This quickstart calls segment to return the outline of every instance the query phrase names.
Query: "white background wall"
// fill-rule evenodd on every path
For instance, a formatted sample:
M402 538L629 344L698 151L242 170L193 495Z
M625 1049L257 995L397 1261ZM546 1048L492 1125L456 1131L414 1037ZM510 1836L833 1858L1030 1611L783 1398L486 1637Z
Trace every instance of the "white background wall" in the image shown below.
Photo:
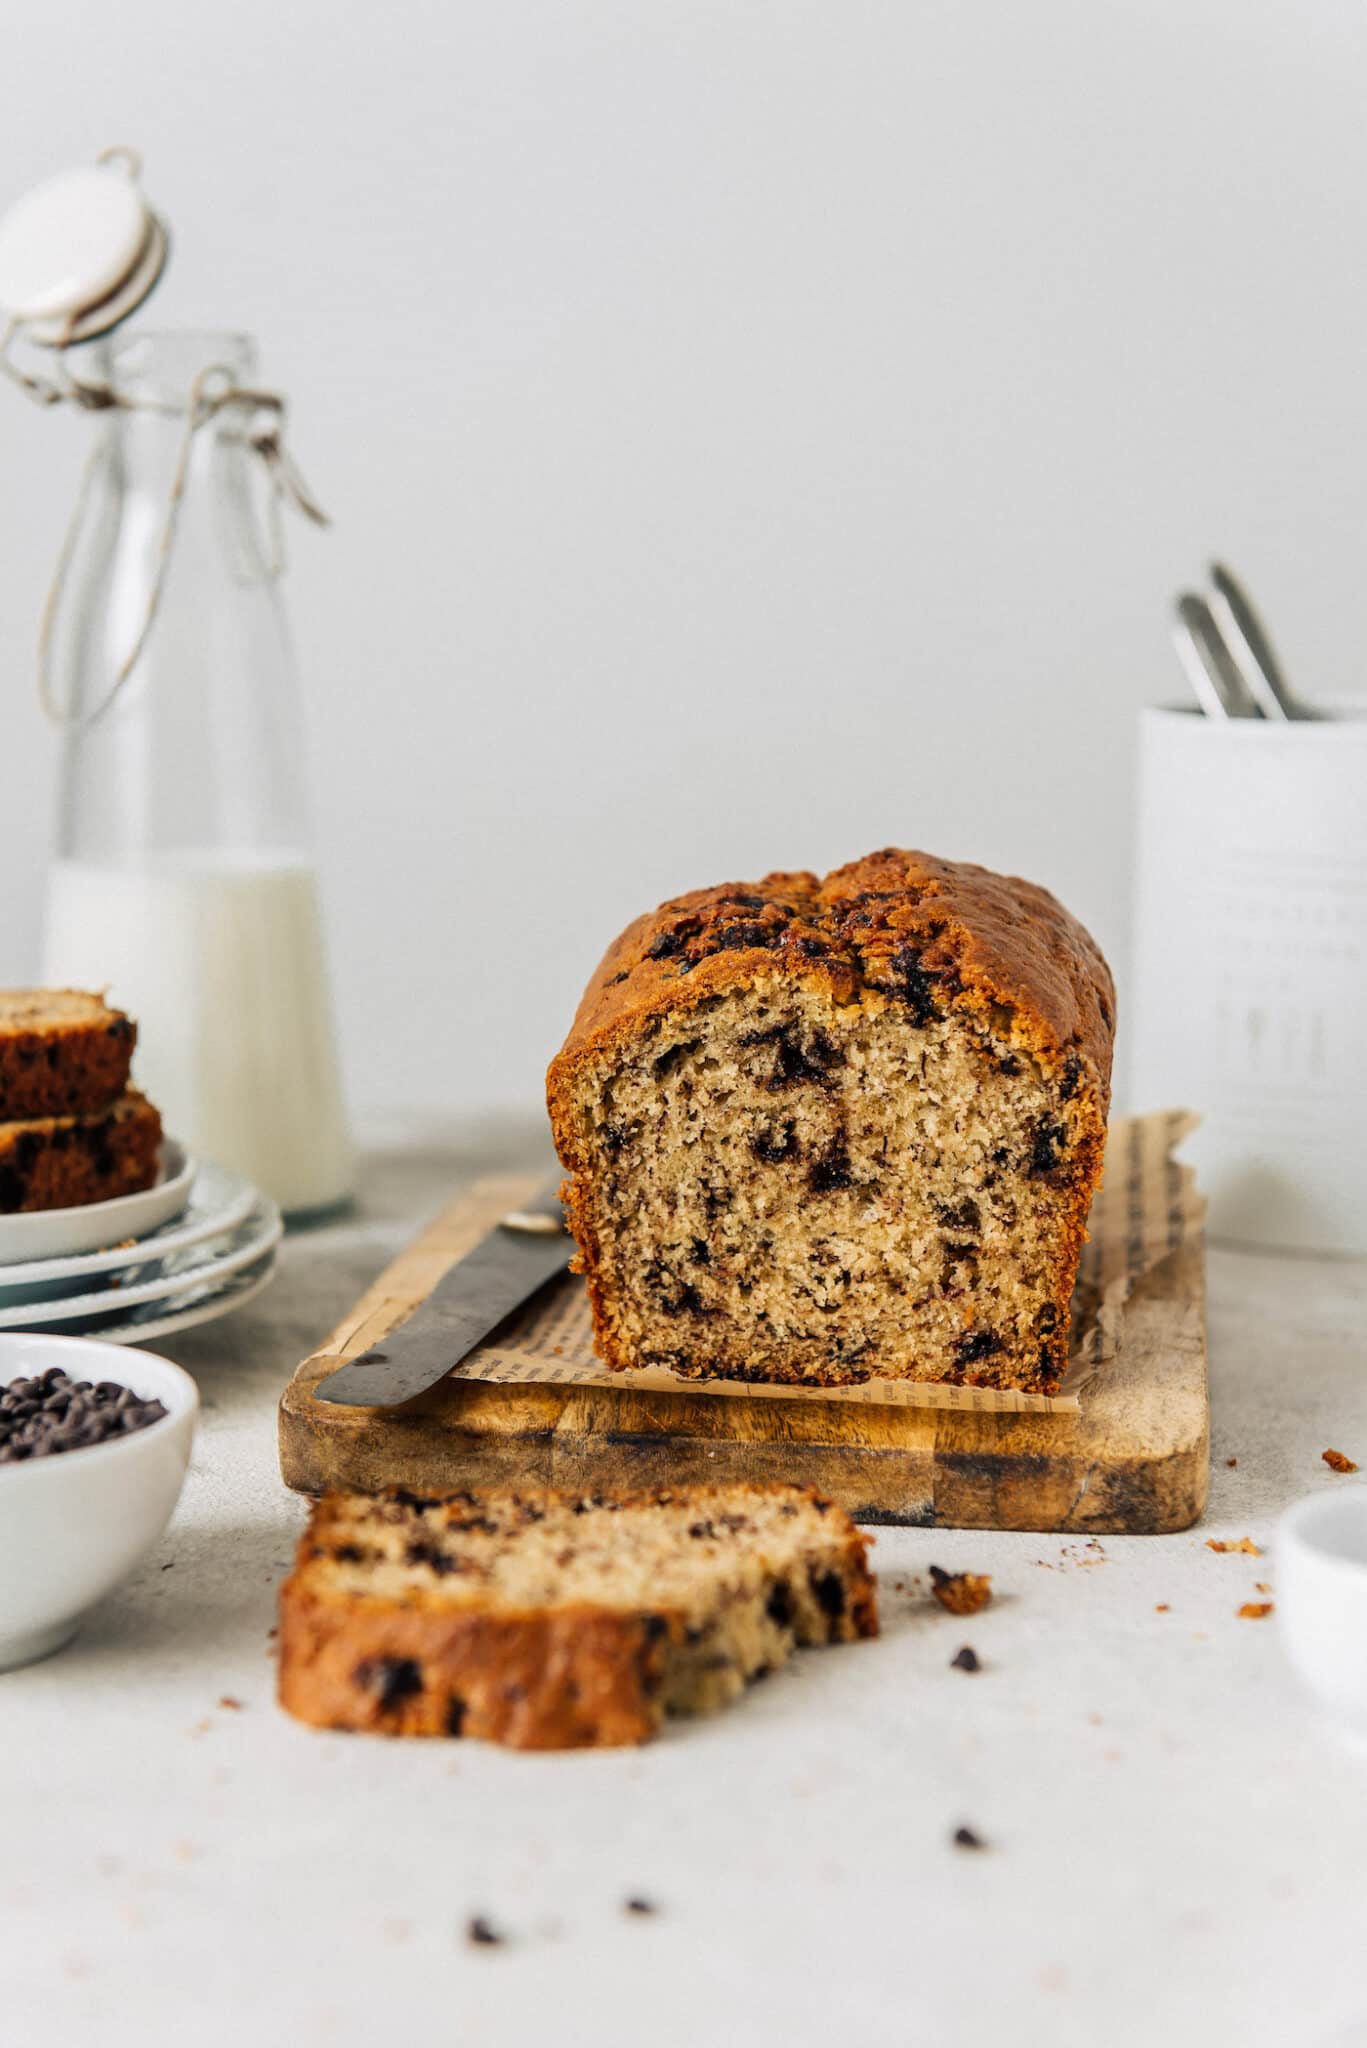
M311 718L311 769L351 1087L360 1103L460 1107L531 1099L601 945L634 912L695 883L836 862L893 840L1025 871L1057 889L1125 968L1133 714L1177 684L1166 635L1170 592L1218 548L1249 576L1305 686L1343 692L1360 684L1367 469L1367 13L1358 0L824 0L456 0L351 9L335 0L74 0L32 9L7 0L0 198L112 140L136 141L178 240L156 321L249 325L295 403L297 451L337 522L331 536L296 533L291 596ZM88 428L0 395L0 984L34 972L55 750L33 702L34 624Z

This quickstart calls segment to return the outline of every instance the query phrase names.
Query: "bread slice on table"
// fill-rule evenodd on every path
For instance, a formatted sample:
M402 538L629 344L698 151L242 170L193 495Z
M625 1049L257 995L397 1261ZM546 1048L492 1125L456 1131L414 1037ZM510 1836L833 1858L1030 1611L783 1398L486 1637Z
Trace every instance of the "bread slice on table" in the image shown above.
M0 1123L0 1213L56 1209L104 1201L151 1187L157 1178L162 1127L158 1110L135 1089L129 1089L104 1113L92 1116L52 1117Z
M95 994L70 990L0 990L0 1122L96 1114L108 1108L126 1089L138 1030L131 1019Z
M316 1504L281 1599L279 1697L290 1714L318 1726L402 1735L463 1735L533 1750L638 1743L655 1733L666 1714L713 1710L786 1660L795 1647L872 1636L879 1630L864 1538L842 1510L803 1487L678 1487L606 1498L543 1492L460 1493L430 1502L402 1491L379 1498L335 1493Z
M973 866L889 848L830 874L786 873L683 895L638 920L608 949L548 1076L548 1103L601 1357L612 1369L662 1363L683 1376L829 1386L881 1377L1053 1391L1067 1366L1072 1290L1104 1147L1115 1018L1111 975L1088 933L1041 887Z

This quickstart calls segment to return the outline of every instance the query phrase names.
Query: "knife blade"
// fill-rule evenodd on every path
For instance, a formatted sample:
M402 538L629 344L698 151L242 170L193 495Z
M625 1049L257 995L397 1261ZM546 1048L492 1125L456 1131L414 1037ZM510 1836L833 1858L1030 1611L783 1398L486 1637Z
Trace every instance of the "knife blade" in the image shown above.
M568 1266L576 1247L566 1228L556 1182L542 1189L525 1208L507 1213L482 1241L449 1269L426 1300L372 1348L334 1370L314 1388L314 1397L336 1404L387 1407L406 1402L439 1382L511 1313Z

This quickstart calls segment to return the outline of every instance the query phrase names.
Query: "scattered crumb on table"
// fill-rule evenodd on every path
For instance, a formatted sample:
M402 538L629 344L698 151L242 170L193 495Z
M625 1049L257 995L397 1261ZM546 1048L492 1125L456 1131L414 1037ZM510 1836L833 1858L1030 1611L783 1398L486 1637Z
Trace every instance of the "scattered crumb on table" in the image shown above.
M958 1616L967 1616L977 1613L989 1603L992 1597L990 1575L966 1573L950 1573L932 1564L929 1568L933 1596L945 1610Z
M1216 1553L1237 1553L1254 1556L1263 1555L1261 1548L1247 1536L1238 1540L1227 1540L1207 1539L1207 1547Z
M1265 1618L1273 1612L1273 1602L1264 1600L1260 1601L1243 1603L1237 1611L1237 1618L1258 1619Z
M1350 1474L1359 1471L1359 1465L1341 1451L1334 1449L1326 1449L1321 1455L1324 1463L1337 1473Z

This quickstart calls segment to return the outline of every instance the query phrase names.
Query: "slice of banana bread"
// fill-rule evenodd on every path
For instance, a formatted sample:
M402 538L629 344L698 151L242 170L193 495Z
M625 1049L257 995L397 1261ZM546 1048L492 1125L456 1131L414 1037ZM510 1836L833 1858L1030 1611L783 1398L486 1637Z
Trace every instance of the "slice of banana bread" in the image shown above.
M136 1090L129 1089L103 1114L86 1117L57 1117L0 1123L0 1213L57 1209L103 1201L151 1187L157 1178L162 1127L158 1110Z
M313 1725L407 1735L465 1735L527 1749L609 1746L644 1741L667 1714L701 1712L721 1705L802 1646L877 1634L876 1597L863 1538L844 1511L804 1488L728 1486L680 1488L604 1498L546 1492L457 1494L430 1502L402 1492L376 1498L336 1493L315 1505L292 1572L281 1591L279 1698L288 1712Z
M1040 887L971 866L889 848L825 877L785 872L685 896L634 922L607 952L548 1077L548 1102L601 1356L614 1369L661 1362L685 1376L831 1385L882 1376L1052 1390L1067 1366L1071 1291L1105 1142L1114 1021L1112 977L1090 936Z
M91 1115L108 1108L126 1089L138 1030L125 1014L108 1006L100 995L70 990L0 990L0 1124L16 1120Z

